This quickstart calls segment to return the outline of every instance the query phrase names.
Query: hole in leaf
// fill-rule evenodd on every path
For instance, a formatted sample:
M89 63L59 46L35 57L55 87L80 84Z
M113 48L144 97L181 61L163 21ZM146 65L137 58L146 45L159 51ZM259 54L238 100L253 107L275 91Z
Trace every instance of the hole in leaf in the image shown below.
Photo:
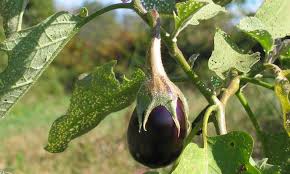
M235 147L235 143L234 142L230 142L230 146L233 147Z
M247 167L243 164L239 167L238 173L240 174L246 171L247 171Z

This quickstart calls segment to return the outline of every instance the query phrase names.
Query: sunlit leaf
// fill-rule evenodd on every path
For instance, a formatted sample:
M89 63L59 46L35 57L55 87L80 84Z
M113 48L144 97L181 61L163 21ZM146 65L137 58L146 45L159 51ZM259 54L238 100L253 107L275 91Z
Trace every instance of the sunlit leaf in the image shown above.
M14 33L7 39L0 44L0 50L6 51L9 57L8 61L8 65L4 71L0 75L0 117L3 117L11 108L28 90L53 60L66 44L79 30L79 28L82 24L82 18L65 12L60 12L50 17L41 23L31 28Z
M265 155L268 158L268 162L271 164L280 166L282 174L288 174L288 173L290 170L290 160L289 162L290 154L290 139L287 135L286 133L282 132L283 133L269 134L264 133L263 136L263 147Z
M262 46L267 53L271 51L273 47L274 41L271 35L266 29L267 28L258 18L254 17L248 17L241 20L239 25L238 26L239 30L240 29L258 41Z
M203 20L207 20L214 17L215 16L219 13L222 12L226 12L225 8L222 7L214 3L210 0L188 0L188 1L177 3L176 7L177 9L177 14L174 16L175 20L175 30L176 36L185 28L189 25L197 25Z
M235 69L241 72L246 73L250 71L252 66L259 61L259 53L249 54L243 54L237 47L234 42L232 42L226 33L220 30L218 30L215 35L214 40L214 51L213 51L208 63L210 70L214 71L219 77L223 79L225 78L224 73L225 73L232 69Z
M290 92L290 82L288 78L287 80L287 76L289 76L290 72L288 71L283 71L281 74L281 75L276 78L275 91L276 95L278 98L280 102L282 108L283 116L283 121L284 127L290 137L290 98L289 100Z
M262 45L266 52L270 52L274 44L273 40L278 38L282 38L290 34L290 17L289 13L290 5L290 0L266 0L254 17L247 17L242 20L238 27L243 31L247 33L255 39Z
M148 10L156 9L159 13L172 14L173 14L173 12L175 8L175 0L137 0L140 1L145 10L150 11Z
M0 14L3 18L3 25L5 32L6 37L8 37L13 33L21 30L22 23L22 19L25 8L27 4L28 0L1 0L0 5Z
M260 174L260 172L253 166L249 163L250 156L252 152L253 146L253 139L248 134L241 132L232 132L225 135L213 137L208 137L208 149L200 148L195 143L190 143L185 149L182 154L178 165L172 173L175 174L188 174L186 173L195 174L233 174L237 173L242 174Z
M267 29L274 39L278 38L282 38L288 35L290 35L290 17L289 13L290 5L290 1L288 0L266 0L259 10L257 12L255 16L256 17L262 21L267 27Z
M113 112L115 112L127 107L135 100L137 93L145 76L141 70L137 70L132 76L131 80L124 78L122 84L117 80L113 71L113 68L117 61L113 61L97 68L90 74L77 81L74 88L70 106L66 114L54 121L49 134L48 143L45 149L50 152L57 153L64 151L71 140L84 134L94 128L108 115Z

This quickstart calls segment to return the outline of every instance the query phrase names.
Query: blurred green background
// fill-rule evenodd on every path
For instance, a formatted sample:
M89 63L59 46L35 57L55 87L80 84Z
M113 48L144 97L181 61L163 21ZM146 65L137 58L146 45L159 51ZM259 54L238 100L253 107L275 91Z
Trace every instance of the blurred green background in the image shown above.
M46 142L50 126L54 120L65 112L69 104L69 100L74 82L80 74L90 71L96 66L114 59L118 59L117 74L129 74L134 68L143 66L149 40L148 27L135 15L129 11L120 11L109 13L97 18L83 28L79 34L71 41L50 66L34 86L21 100L7 117L0 120L0 168L15 174L91 174L95 173L106 174L140 174L149 169L135 162L128 153L126 142L126 130L134 105L124 110L108 116L99 126L89 133L73 141L65 152L60 154L50 154L43 149ZM215 78L213 73L207 69L207 60L211 54L213 47L213 38L216 27L220 27L230 33L238 44L242 47L249 50L257 44L248 38L233 27L242 16L253 14L262 1L260 0L237 0L226 6L232 13L227 15L220 15L211 20L202 22L200 26L188 27L179 38L179 44L186 57L199 53L200 55L194 66L195 70L200 74L202 79L209 85L216 87L216 83L211 83ZM281 126L279 121L281 113L279 105L272 92L249 84L245 92L265 131L278 131ZM88 7L91 12L106 5L100 1L91 1L83 2L71 1L30 0L24 19L24 28L36 24L50 15L63 9L76 12L80 5ZM227 121L229 130L241 130L248 131L255 139L255 133L250 121L236 98L232 98L227 109ZM189 83L177 83L188 97L190 108L190 118L194 119L207 103L197 90ZM166 48L163 47L163 61L170 76L184 76L179 66L166 53ZM4 70L7 65L7 56L0 52L0 72ZM260 142L255 142L254 158L261 158ZM2 22L0 18L0 41L4 40ZM172 27L171 18L166 18L162 21Z

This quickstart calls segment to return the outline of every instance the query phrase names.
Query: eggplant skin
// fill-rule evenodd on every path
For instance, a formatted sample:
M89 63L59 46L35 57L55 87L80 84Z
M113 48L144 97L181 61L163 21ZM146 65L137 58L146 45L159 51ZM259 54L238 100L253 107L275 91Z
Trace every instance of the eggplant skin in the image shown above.
M146 126L146 131L142 128L139 133L139 126L136 108L131 117L128 128L127 134L127 138L129 150L134 159L140 163L151 168L158 168L166 166L170 164L178 158L182 151L183 147L183 142L186 136L187 131L186 124L186 118L182 108L183 108L182 103L179 99L176 107L177 116L180 126L180 134L178 137L178 130L175 124L169 111L163 106L158 106L152 110L149 116Z

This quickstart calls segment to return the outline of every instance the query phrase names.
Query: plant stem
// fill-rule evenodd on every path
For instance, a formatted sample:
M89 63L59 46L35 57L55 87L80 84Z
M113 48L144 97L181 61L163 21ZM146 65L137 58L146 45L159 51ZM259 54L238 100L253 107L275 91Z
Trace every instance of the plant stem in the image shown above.
M193 83L199 90L207 100L211 103L213 103L212 98L213 94L214 95L212 90L206 87L206 85L201 81L199 77L192 69L188 63L180 49L178 48L177 43L168 38L163 32L163 34L161 33L162 38L167 38L162 40L164 41L164 42L167 47L168 47L170 55L175 59L182 68L183 70L192 81Z
M181 51L178 47L176 42L174 42L170 36L165 30L161 28L161 37L164 44L165 44L168 49L170 54L177 62L182 68L183 70L192 81L193 83L199 90L203 95L211 104L213 103L212 98L213 94L214 95L212 90L206 87L206 85L201 81L199 77L192 69L186 60L186 59ZM144 14L143 10L135 4L133 4L134 11L150 26L152 25L147 18L146 14Z
M246 77L242 77L241 80L241 81L250 83L261 86L268 89L273 90L274 90L274 85L271 84L260 80L258 79Z
M84 19L83 24L83 25L89 22L94 19L94 18L103 14L110 11L117 9L133 9L133 4L131 3L116 3L118 4L113 4L109 6L103 8L95 12L89 16Z
M242 92L243 91L239 90L236 95L238 98L240 102L244 108L248 115L257 133L258 138L261 140L262 140L262 131L260 127L258 122L254 113L250 107L248 102L246 98Z
M199 77L191 68L180 49L178 48L177 43L173 41L169 36L168 38L166 31L163 30L165 29L161 29L161 34L162 40L170 51L170 55L179 63L184 71L189 77L193 82L194 84L210 103L214 103L211 99L213 95L213 91L211 89L207 88L205 84L199 79ZM105 13L112 10L121 8L130 9L134 10L148 25L153 25L148 21L147 16L134 2L130 3L124 3L114 4L99 10L84 19L83 25L87 23L96 17Z
M211 106L206 110L203 121L202 133L203 135L204 148L207 148L207 130L209 117L211 116L212 112L216 111L218 107L217 105L213 105Z

